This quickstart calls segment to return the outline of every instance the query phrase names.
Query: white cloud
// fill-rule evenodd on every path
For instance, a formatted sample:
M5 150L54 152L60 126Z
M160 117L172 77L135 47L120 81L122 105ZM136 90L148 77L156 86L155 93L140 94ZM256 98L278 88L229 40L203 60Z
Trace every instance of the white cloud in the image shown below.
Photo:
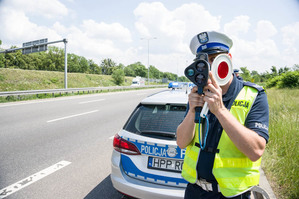
M291 45L298 46L299 44L299 22L295 22L297 23L291 24L286 26L281 29L283 39L283 43L288 46L293 46Z
M115 23L109 24L102 22L98 23L93 20L85 20L78 27L74 26L66 27L59 23L55 23L53 27L59 34L64 35L69 40L68 47L69 51L78 55L83 56L89 59L93 59L95 62L99 63L102 59L107 58L112 58L116 63L119 59L119 56L123 56L126 52L130 53L132 50L127 50L124 46L124 44L130 43L132 40L130 31L119 23Z
M135 26L141 37L156 37L159 39L157 49L161 49L156 53L169 53L173 51L184 53L190 53L189 46L190 39L199 32L206 30L216 30L220 28L220 17L216 17L211 15L204 7L198 4L192 3L188 4L184 4L180 7L171 11L166 8L161 2L156 2L152 3L140 3L136 9L134 10L134 14L136 18Z
M119 23L115 23L109 24L102 22L98 23L93 20L84 20L82 26L81 26L86 34L90 37L93 38L99 38L106 39L115 40L123 42L131 42L132 40L130 31Z
M63 4L58 0L50 0L52 1L46 0L9 0L9 2L8 6L15 9L26 13L26 14L30 14L39 16L43 16L47 18L54 18L68 15L68 10L64 4Z
M282 37L283 43L284 44L283 49L283 56L282 56L285 62L288 67L292 67L295 64L299 64L298 58L299 52L298 48L299 44L299 22L295 22L297 23L291 24L286 26L281 29L281 33L280 37Z
M256 31L257 35L257 39L262 41L263 40L268 39L278 33L277 32L277 31L275 27L270 21L262 20L257 23L257 27Z
M233 21L230 22L224 25L224 32L229 35L233 35L238 36L240 32L241 33L247 33L249 29L251 24L249 22L249 16L238 16L234 18Z
M0 27L1 25L0 38L4 41L8 40L13 42L12 46L18 43L39 39L46 38L56 38L60 37L56 34L56 32L50 28L43 26L39 26L36 24L30 21L30 19L26 16L24 12L12 9L8 7L4 7L0 9Z

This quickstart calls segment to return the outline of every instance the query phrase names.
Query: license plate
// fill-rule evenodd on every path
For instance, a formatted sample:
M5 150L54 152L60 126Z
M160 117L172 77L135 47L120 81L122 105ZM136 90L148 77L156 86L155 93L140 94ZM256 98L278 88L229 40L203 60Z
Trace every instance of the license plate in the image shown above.
M169 159L161 158L149 157L148 160L148 168L150 169L154 169L170 171L177 172L181 172L183 163L183 160Z

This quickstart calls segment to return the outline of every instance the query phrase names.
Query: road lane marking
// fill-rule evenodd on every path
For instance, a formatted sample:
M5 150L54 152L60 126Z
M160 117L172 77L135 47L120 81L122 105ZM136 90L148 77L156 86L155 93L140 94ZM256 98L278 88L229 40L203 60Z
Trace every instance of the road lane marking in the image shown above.
M99 99L97 100L84 101L78 103L80 104L84 104L89 103L97 102L105 100L106 99Z
M94 111L87 112L73 115L63 117L47 121L47 123L49 123L65 119L67 119L75 117L84 115L93 113L98 112L98 110L94 110Z
M18 191L43 178L71 164L71 162L65 161L61 161L49 167L30 176L21 180L16 183L4 188L0 190L0 199L2 199Z

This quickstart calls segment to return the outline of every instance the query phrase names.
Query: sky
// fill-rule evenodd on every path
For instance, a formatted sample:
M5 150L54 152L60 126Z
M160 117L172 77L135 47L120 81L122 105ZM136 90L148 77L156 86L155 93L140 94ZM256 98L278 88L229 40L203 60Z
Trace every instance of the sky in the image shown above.
M231 48L233 68L247 67L250 71L256 70L260 73L270 71L271 67L281 68L286 66L290 68L299 63L299 0L252 0L248 1L230 0L199 0L195 1L183 0L144 1L140 0L25 0L0 0L0 38L2 42L1 49L7 49L13 46L21 47L22 43L47 38L49 42L67 39L67 51L92 60L99 65L103 59L109 58L118 64L122 63L126 66L139 61L146 66L153 65L161 71L174 73L182 76L186 67L191 64L195 56L191 53L189 46L191 39L200 32L213 30L224 33L233 40L233 47ZM63 43L53 44L54 45L63 48Z

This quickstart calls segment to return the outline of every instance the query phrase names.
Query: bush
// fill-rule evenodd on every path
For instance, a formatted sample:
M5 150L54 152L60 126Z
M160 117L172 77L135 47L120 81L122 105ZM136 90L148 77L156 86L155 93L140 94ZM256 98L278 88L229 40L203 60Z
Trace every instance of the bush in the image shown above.
M276 87L277 86L279 81L281 80L281 76L276 76L273 78L269 79L266 83L266 88Z
M120 85L124 83L124 79L125 75L123 70L122 69L118 69L114 71L113 70L112 77L116 85Z
M282 78L281 79L278 83L278 87L281 88L298 88L299 86L299 71L292 71L282 74Z
M281 74L283 75L277 76L276 76L272 78L267 81L266 86L268 88L274 87L283 88L299 88L299 71L291 71L289 72Z

